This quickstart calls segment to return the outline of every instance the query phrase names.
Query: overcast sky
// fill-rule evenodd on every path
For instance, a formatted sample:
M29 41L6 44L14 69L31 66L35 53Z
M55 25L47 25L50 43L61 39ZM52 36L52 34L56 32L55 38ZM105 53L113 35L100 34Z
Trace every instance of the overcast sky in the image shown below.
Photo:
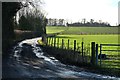
M118 24L118 4L119 0L44 0L45 4L45 6L44 7L47 13L47 18L62 18L66 20L68 19L68 20L73 22L76 21L80 21L84 18L86 18L88 22L90 19L94 19L96 21L101 20L105 22L108 22L112 25L116 25L117 22Z

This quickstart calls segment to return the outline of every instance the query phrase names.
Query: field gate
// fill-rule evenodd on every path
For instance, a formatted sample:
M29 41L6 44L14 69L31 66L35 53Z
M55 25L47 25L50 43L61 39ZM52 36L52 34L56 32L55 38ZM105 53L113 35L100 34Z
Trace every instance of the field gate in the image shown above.
M118 55L115 55L115 57L118 57L116 58L118 60L120 59L120 56L119 56L120 54L119 52L120 52L120 44L100 44L100 46L98 46L98 44L96 44L96 61L98 65L98 51L100 56L99 56L100 58L99 58L100 59L99 62L100 62L100 67L102 63L102 55L103 53L102 52L104 51L104 52L115 52L116 53L117 51ZM112 47L107 49L104 49L105 47ZM117 47L117 49L112 49L113 47ZM110 59L108 60L109 61ZM100 52L99 51L100 51Z

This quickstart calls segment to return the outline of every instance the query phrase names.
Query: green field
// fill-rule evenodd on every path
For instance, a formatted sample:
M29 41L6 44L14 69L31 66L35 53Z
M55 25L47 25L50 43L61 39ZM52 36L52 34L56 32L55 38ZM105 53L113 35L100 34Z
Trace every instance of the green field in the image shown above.
M60 38L69 39L73 41L74 40L78 40L76 41L81 42L83 39L83 42L87 43L94 42L98 43L98 44L102 43L106 44L107 43L113 43L117 44L118 42L118 35L59 35L56 37Z
M55 27L49 26L45 28L47 29L46 30L47 34L56 33L64 31L68 28L64 27Z
M111 34L114 33L118 33L118 27L54 27L48 26L47 29L47 34L58 33L62 33L56 36L56 37L60 39L64 39L66 44L67 42L67 41L69 38L72 43L74 40L77 40L78 43L82 42L82 41L86 44L90 44L92 42L96 42L98 44L108 44L106 43L111 44L118 44L118 34ZM86 32L87 34L77 34L81 32ZM98 33L103 33L101 34L96 34ZM93 34L89 34L90 33L95 33Z
M74 46L73 43L75 39L77 42L77 48L79 47L80 49L82 40L84 43L84 48L87 48L90 55L91 47L91 42L94 42L99 45L102 44L118 44L118 39L119 35L117 34L118 32L118 27L49 27L48 25L47 30L47 34L57 33L61 33L60 34L56 36L56 40L60 39L59 40L59 47L60 47L62 41L60 40L64 39L64 45L67 49L68 38L70 41L70 47L72 50ZM120 68L120 61L118 61L118 57L120 60L120 56L119 58L118 55L120 53L116 52L107 51L105 52L103 51L102 53L106 54L109 57L113 56L114 58L115 59L109 60L104 60L101 62L105 65L110 65L114 63L115 66L110 67L112 66L109 67L113 68ZM107 49L108 50L112 49L116 50L120 49L117 47L113 47L109 46L111 47L107 46L109 47L103 47L103 49ZM114 55L115 56L117 56L117 60L116 61Z
M47 32L48 34L53 33L64 31L62 34L75 34L75 35L79 34L77 35L82 34L114 34L119 33L118 30L120 28L116 27L58 27L60 26L57 27L53 26L55 27L49 26L47 28L46 26ZM64 30L67 30L65 31Z
M60 39L60 40L63 39L64 39L64 40L66 44L68 39L70 39L71 44L74 40L77 40L77 43L81 43L83 41L86 45L91 43L92 42L96 42L98 44L118 44L118 34L111 34L114 33L118 33L118 27L104 27L106 28L102 27L54 27L48 26L47 29L47 34L58 33L62 33L56 36L56 37ZM87 34L77 34L81 32L86 32ZM93 34L89 34L90 33L95 33ZM103 34L98 34L98 33L102 33Z

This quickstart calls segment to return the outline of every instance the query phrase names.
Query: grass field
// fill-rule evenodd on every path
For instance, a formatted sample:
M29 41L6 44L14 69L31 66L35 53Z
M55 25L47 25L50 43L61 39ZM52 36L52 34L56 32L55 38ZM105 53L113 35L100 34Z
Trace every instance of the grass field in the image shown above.
M117 33L118 31L118 27L104 27L106 28L102 27L47 27L47 34L58 33L62 32L60 33L62 34L55 36L60 39L64 39L65 43L67 43L67 40L70 39L70 42L74 42L72 41L77 40L78 43L81 43L83 41L86 45L91 43L92 42L96 42L98 44L118 44L118 34L112 34L113 33ZM85 34L81 34L83 35L77 34L81 32L86 32L87 34L87 35ZM88 34L91 33L95 33L95 35L93 34ZM98 33L103 33L101 34L96 34ZM110 32L111 34L109 34Z
M49 26L45 28L47 29L46 30L47 34L56 33L61 32L67 29L66 27L55 27Z
M58 27L60 26L56 27L48 26L47 28L46 26L47 32L48 34L53 33L60 32L66 30L65 32L62 32L62 34L76 34L74 35L81 34L115 34L120 32L118 30L120 29L117 27Z
M77 46L81 46L81 42L83 41L84 42L84 46L87 47L88 47L90 53L91 47L90 49L91 45L90 46L91 42L94 42L98 44L98 45L103 44L118 44L119 40L119 37L120 35L116 34L118 33L118 27L47 27L47 34L56 33L61 33L61 34L56 36L57 40L59 37L59 44L61 44L61 40L64 39L65 46L67 46L68 38L70 41L70 47L73 48L74 44L73 46L73 41L76 40L77 42ZM108 65L111 65L113 66L109 68L120 68L120 60L119 62L120 56L118 58L119 53L117 52L106 51L106 52L103 51L102 53L104 53L109 57L113 56L114 58L115 59L109 60L102 60L102 63L108 67ZM112 49L117 50L120 48L116 47L103 47L103 49L108 49L106 50ZM115 57L117 56L117 60Z

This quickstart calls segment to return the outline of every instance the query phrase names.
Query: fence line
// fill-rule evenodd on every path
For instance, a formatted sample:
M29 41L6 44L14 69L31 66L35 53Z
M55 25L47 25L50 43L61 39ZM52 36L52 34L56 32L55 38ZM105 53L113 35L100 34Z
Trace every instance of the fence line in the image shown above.
M77 53L80 57L81 55L81 59L83 59L80 61L85 62L85 60L87 64L89 62L90 64L90 54L87 48L85 48L83 40L80 44L80 41L79 44L77 40L73 40L73 42L72 42L68 39L69 40L59 39L61 38L57 38L53 37L55 38L51 37L48 37L47 40L47 44L46 45L58 48L70 50L73 50L75 56ZM66 42L65 43L65 41L66 41ZM79 53L80 54L78 54L78 53ZM77 59L77 56L76 57Z
M80 42L76 40L72 40L74 41L72 43L69 39L67 40L62 39L54 37L48 37L47 40L47 45L50 46L63 49L72 50L74 51L74 54L76 54L76 52L79 53L80 57L81 55L82 62L87 61L88 64L88 62L94 65L98 65L102 66L102 61L106 61L104 60L102 60L102 56L100 55L104 54L101 52L105 51L118 52L120 51L120 50L113 50L107 49L103 49L103 45L104 47L111 46L120 46L120 44L100 44L100 46L94 42L91 42L91 48L90 45L86 45L88 46L86 47L84 42L82 42L84 41Z
M78 43L77 40L75 40L72 42L70 42L69 38L66 43L65 45L65 40L63 39L61 39L61 42L59 38L56 38L50 37L48 38L47 39L47 45L54 47L65 49L65 48L69 50L70 49L74 50L75 51L80 51L82 54L83 57L85 55L82 53L86 52L83 50L85 50L84 46L84 42ZM81 47L81 52L80 50ZM73 46L72 47L72 45L73 45ZM81 46L80 47L80 45L81 45Z

